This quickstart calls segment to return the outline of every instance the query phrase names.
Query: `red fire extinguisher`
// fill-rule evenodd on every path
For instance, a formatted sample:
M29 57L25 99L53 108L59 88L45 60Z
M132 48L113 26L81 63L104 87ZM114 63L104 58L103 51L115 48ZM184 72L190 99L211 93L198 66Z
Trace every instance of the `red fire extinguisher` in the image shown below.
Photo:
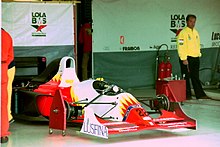
M172 71L172 65L169 60L166 62L166 67L165 76L166 78L171 77Z
M158 80L163 80L164 79L166 75L165 76L166 72L165 74L166 65L164 61L162 61L158 66Z

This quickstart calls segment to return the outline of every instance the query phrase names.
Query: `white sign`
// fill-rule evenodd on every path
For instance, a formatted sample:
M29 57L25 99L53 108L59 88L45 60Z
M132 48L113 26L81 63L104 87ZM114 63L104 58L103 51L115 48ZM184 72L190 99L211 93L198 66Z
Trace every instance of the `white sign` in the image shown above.
M116 0L112 1L108 0L92 0L93 8L93 52L111 52L134 51L156 50L149 47L157 46L166 43L169 47L169 49L176 49L176 33L186 26L185 18L189 14L195 14L197 18L196 28L200 34L202 48L207 48L219 46L220 39L218 34L220 33L220 0L214 0L210 1L202 0L197 1L193 0L165 0L167 1L159 0L140 0L136 1L132 0ZM165 47L160 49L166 49Z
M108 128L100 123L96 118L92 109L86 107L85 109L84 120L83 125L80 132L83 133L103 138L108 139Z
M73 4L45 3L16 3L12 2L8 3L3 1L2 6L2 27L11 34L14 42L14 46L46 46L69 45L74 45L74 38L73 33L74 35L73 10Z

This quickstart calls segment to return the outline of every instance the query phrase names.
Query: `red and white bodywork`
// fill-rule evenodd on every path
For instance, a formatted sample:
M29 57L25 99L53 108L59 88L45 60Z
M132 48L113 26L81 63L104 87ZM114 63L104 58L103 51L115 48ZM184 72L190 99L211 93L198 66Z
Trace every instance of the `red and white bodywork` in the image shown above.
M178 102L171 102L172 110L166 110L161 107L156 110L160 115L158 118L152 118L142 105L134 96L115 85L109 84L107 82L98 80L91 79L80 82L75 72L75 62L73 58L69 57L64 57L60 62L59 72L48 82L39 86L39 87L33 91L44 95L37 97L37 106L40 113L44 116L48 116L50 119L50 129L59 129L65 131L66 129L66 118L73 122L83 123L81 132L84 133L100 137L107 138L109 134L113 134L138 131L152 129L161 129L184 128L196 129L196 121L185 114L181 108ZM158 103L157 98L149 100L155 104ZM70 67L67 67L67 62L70 62Z

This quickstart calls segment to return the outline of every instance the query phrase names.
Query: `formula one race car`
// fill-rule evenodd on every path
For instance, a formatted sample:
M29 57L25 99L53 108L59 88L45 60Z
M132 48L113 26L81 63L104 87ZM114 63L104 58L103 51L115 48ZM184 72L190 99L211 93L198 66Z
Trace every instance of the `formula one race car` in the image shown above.
M75 72L75 60L71 57L63 57L60 62L59 69L56 75L49 81L40 85L32 91L26 91L25 94L28 95L34 99L34 105L36 108L38 113L46 117L49 117L49 133L52 134L54 129L62 130L62 134L65 135L66 126L66 122L78 123L82 123L81 132L103 138L108 138L108 134L115 134L129 132L133 132L152 129L170 129L183 128L196 129L196 120L189 117L183 112L179 103L177 102L170 102L168 97L165 95L159 95L155 98L143 98L138 100L131 94L114 84L110 84L102 79L91 79L80 82ZM152 116L157 113L157 118ZM70 63L68 68L67 63Z

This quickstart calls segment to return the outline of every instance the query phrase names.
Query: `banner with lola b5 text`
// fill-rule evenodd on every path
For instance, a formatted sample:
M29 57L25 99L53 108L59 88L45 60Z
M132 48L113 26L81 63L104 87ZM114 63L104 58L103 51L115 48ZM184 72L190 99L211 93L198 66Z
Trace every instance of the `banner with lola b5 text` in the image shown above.
M28 3L2 2L2 27L11 34L14 41L14 46L47 46L70 45L74 45L74 28L73 17L74 13L72 4L47 3Z

